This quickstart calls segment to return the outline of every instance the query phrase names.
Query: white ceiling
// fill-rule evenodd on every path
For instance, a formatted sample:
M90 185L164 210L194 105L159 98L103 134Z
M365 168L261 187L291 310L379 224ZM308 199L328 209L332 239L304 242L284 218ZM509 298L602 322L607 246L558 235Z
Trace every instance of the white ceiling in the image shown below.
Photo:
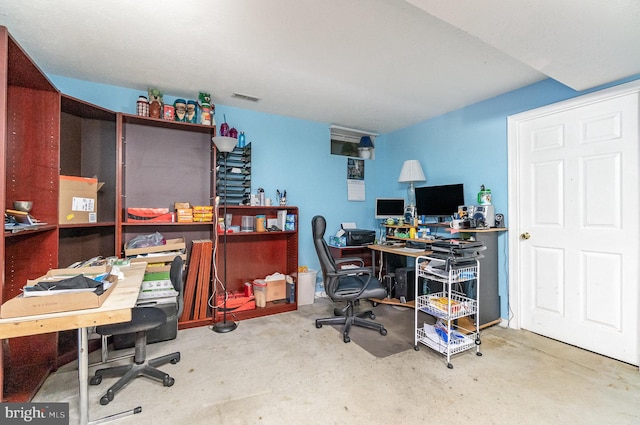
M192 0L185 1L149 0L32 0L26 1L0 0L0 22L46 73L147 91L151 85L172 96L196 98L199 91L210 91L215 103L382 133L386 133L551 77L576 90L583 90L640 72L640 1L636 0L273 0ZM231 97L234 92L261 98L255 103Z

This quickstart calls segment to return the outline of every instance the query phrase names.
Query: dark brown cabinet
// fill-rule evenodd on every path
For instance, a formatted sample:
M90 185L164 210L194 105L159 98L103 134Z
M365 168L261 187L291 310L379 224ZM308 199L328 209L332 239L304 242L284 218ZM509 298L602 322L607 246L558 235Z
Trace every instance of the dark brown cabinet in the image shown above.
M255 232L242 232L227 233L227 290L233 292L242 291L245 282L251 282L255 279L260 279L277 272L287 275L297 275L298 267L298 208L291 206L227 206L227 214L232 214L232 226L242 226L242 216L251 216L264 215L266 220L276 219L279 210L286 210L288 214L295 217L295 230ZM233 312L233 316L239 320L279 313L297 309L297 292L294 303L288 303L281 300L267 303L266 307ZM219 234L218 254L216 265L220 280L224 283L224 234ZM219 207L219 215L223 217L223 207ZM220 320L220 316L215 319Z
M96 177L103 185L98 192L97 207L97 223L75 224L59 224L59 267L66 267L76 261L98 256L117 256L118 252L115 245L116 177L117 173L116 156L116 113L87 103L63 94L61 100L60 175Z
M0 58L2 65L0 77L0 96L3 106L0 110L0 137L3 141L1 184L3 209L12 208L15 200L33 200L32 216L46 224L37 229L17 232L3 232L2 255L2 288L0 301L5 301L19 294L26 281L44 274L51 268L65 267L78 260L99 256L117 255L115 242L116 180L116 114L112 112L60 93L15 41L4 27L0 27ZM17 338L2 339L1 401L27 401L31 399L49 373L60 365L77 358L77 332L61 332ZM78 176L97 176L104 185L98 196L98 223L59 225L58 220L59 174Z
M117 172L116 159L116 113L85 102L62 93L61 98L60 131L60 174L68 176L96 177L103 185L98 192L97 205L97 223L65 224L59 223L59 240L58 261L59 267L66 267L78 261L98 256L117 256L115 241L116 176ZM77 331L65 331L58 334L58 365L65 364L77 358Z
M2 209L13 208L13 200L33 200L32 215L41 221L50 224L42 226L37 230L27 230L16 233L4 232L0 246L2 260L0 302L18 295L26 281L37 277L58 266L58 185L60 118L60 93L24 52L4 27L0 27L0 137L2 154L0 182ZM2 340L2 349L0 374L1 390L0 401L29 401L49 374L56 366L57 350L57 333Z
M120 166L117 186L116 245L120 251L133 237L159 232L167 239L184 238L187 251L187 278L189 272L192 242L198 240L218 240L217 255L205 293L207 304L213 303L212 297L216 270L220 280L224 280L222 235L217 234L215 222L181 223L177 222L129 221L127 212L128 208L167 208L171 211L176 202L188 202L192 205L214 205L216 196L216 150L212 140L215 135L215 127L156 119L118 113L118 142L117 155ZM264 277L277 271L286 274L297 273L298 261L298 247L297 230L274 232L241 232L227 235L227 257L228 291L241 291L245 282ZM226 211L234 216L232 225L240 226L241 215L264 215L268 218L275 218L280 207L256 207L228 205ZM234 318L243 319L296 310L296 303L271 303L265 308L234 312ZM209 305L205 318L184 320L179 323L180 329L213 324L213 320L220 320ZM290 214L298 215L296 207L286 207ZM203 301L192 299L192 305ZM218 210L221 218L223 209L222 205Z
M188 202L194 205L214 205L216 196L216 150L212 141L216 127L178 122L113 112L60 93L10 35L6 28L0 26L0 129L1 155L0 190L3 210L13 207L13 200L33 200L32 216L47 225L15 233L4 231L0 248L0 303L18 295L27 280L36 278L55 268L66 267L75 262L97 256L123 256L124 245L136 236L159 232L168 239L184 238L188 257L192 240L216 240L219 236L214 222L132 222L127 219L127 209L132 207L173 209L174 202ZM0 338L2 349L0 357L0 402L30 401L51 371L77 357L77 332L62 332L17 338ZM298 266L298 230L273 232L251 232L229 235L227 239L228 291L241 290L245 281L274 273L295 274ZM59 175L95 177L104 184L97 194L97 223L63 224L58 222ZM264 308L236 313L239 320L297 309L297 303L271 302ZM275 219L279 207L227 206L234 215L234 225L238 225L242 215L263 215ZM210 307L205 319L180 324L181 328L211 324L217 318ZM222 274L221 240L214 263ZM210 297L214 287L212 274L206 298ZM298 216L297 207L286 207L289 213Z
M138 221L128 220L127 213L128 208L165 208L173 212L175 202L188 202L192 205L211 205L215 197L215 148L211 139L215 134L215 127L149 118L134 115L118 114L118 156L120 164L116 191L117 197L117 226L116 245L122 257L125 244L138 235L150 234L158 231L167 239L184 238L189 252L193 240L214 238L214 234L212 222L193 223Z

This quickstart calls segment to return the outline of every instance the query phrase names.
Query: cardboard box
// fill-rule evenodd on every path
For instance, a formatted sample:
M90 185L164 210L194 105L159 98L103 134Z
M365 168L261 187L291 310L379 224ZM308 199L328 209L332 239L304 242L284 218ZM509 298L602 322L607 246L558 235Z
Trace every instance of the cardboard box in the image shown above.
M266 296L266 302L272 301L286 299L286 283L284 278L280 280L272 280L266 281L267 285Z
M211 214L213 213L213 206L210 206L207 205L203 206L193 206L193 211L194 213Z
M177 218L177 222L193 222L193 210L190 208L177 208L176 211Z
M38 296L25 297L21 294L5 302L0 308L0 318L9 318L36 315L50 313L96 308L100 307L111 293L117 284L117 279L109 288L100 295L90 292L68 293L56 295ZM81 274L90 277L104 273L111 269L106 266L100 266L96 267L77 268L67 269L53 269L48 271L46 275L40 277L34 280L28 280L26 285L34 285L44 279L54 280L55 279L63 279Z
M97 223L97 193L104 184L99 182L96 178L89 178L61 175L59 178L59 224L86 223Z
M156 253L160 252L179 251L183 254L186 247L184 238L177 238L175 239L167 239L166 244L162 245L155 246L149 247L128 249L126 247L124 251L126 257L134 256L144 254Z

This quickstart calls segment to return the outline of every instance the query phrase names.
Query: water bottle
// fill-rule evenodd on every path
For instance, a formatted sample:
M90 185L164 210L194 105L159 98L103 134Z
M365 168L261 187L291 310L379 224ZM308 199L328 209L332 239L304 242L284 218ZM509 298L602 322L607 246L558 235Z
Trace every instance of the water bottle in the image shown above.
M245 136L244 132L241 132L238 138L238 147L240 148L244 148L245 146Z

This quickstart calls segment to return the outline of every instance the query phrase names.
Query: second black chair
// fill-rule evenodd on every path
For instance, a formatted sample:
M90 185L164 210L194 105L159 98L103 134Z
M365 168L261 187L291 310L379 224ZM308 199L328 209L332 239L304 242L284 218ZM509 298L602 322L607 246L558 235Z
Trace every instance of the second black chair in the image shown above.
M378 279L375 278L373 267L364 268L364 260L357 258L342 258L336 261L331 254L324 238L326 227L326 219L321 216L314 216L312 222L313 240L322 271L325 291L328 297L335 302L341 302L346 301L346 307L334 310L336 317L316 319L316 327L320 328L324 325L336 325L343 324L343 339L345 343L350 342L349 333L352 325L378 330L381 335L386 335L387 331L382 324L374 322L365 318L375 319L375 314L369 310L355 314L355 305L361 300L372 298L386 298L387 292ZM360 267L356 268L342 269L337 268L340 263L357 263Z
M128 322L99 326L95 329L97 334L104 335L117 335L135 333L135 350L134 363L126 365L100 369L96 371L94 376L90 380L90 385L97 385L101 383L103 377L118 376L122 377L108 389L105 395L101 397L100 402L104 406L114 399L115 393L139 376L145 376L156 379L162 382L164 386L171 387L175 381L170 375L158 369L158 366L168 363L175 364L180 361L180 352L176 352L146 361L147 332L165 324L167 320L166 314L162 309L151 307L137 307L132 309L132 319ZM170 279L177 293L178 310L177 317L181 316L183 305L183 283L182 279L183 261L180 256L176 256L171 265L170 272Z

